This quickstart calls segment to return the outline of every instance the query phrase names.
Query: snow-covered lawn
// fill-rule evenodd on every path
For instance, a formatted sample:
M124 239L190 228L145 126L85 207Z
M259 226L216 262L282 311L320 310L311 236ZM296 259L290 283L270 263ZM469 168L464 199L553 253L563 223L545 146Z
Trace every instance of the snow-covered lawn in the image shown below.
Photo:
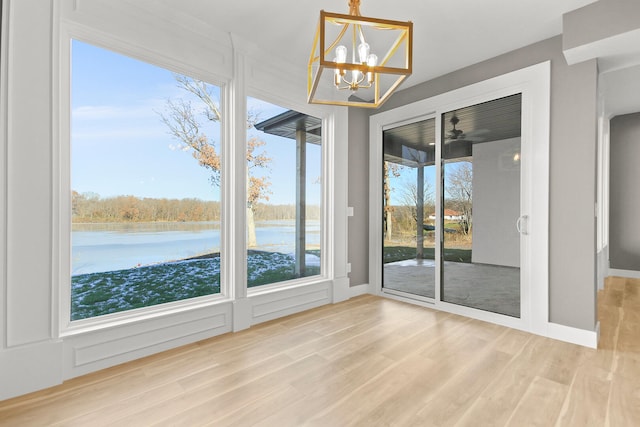
M72 294L71 320L76 320L201 296L220 293L220 256L213 257L178 261L145 266L131 269L78 275L72 277ZM295 260L294 255L274 252L250 251L247 257L248 261L247 270L249 287L297 278L294 272ZM315 275L320 273L320 258L314 254L306 254L307 269L305 276Z

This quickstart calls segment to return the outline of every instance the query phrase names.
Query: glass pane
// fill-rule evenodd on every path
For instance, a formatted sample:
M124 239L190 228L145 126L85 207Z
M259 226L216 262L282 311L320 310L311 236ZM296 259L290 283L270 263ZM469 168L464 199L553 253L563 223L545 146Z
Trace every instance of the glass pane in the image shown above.
M72 212L71 321L211 294L220 293L220 158L220 129L219 88L113 52L75 40L72 44L71 149Z
M247 210L247 287L252 287L321 274L321 240L322 148L321 119L281 107L253 98L247 98L249 114L247 119L249 128L247 148L248 191Z
M520 317L520 235L515 226L520 215L521 95L519 94L449 112L442 116L443 202L442 222L443 226L443 274L441 300L448 302L516 317Z
M383 288L431 298L435 297L435 149L435 119L430 119L383 131L383 151L384 155L383 170L384 184L382 197L384 201L383 222Z

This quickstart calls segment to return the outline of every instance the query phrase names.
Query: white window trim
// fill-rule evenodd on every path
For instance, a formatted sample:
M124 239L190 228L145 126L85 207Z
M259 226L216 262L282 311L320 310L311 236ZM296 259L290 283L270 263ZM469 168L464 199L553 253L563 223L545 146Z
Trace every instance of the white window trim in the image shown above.
M230 300L230 294L225 277L225 270L221 265L220 286L220 293L109 314L92 318L70 321L71 305L71 255L71 202L70 198L71 178L71 157L70 153L71 135L70 97L71 89L71 41L76 40L84 42L122 54L174 72L199 78L220 87L222 109L226 107L229 89L229 83L212 75L206 75L200 70L193 70L169 58L109 36L88 29L82 26L68 24L61 26L58 57L60 58L57 95L58 107L53 109L59 116L53 120L54 137L58 142L54 146L58 148L53 157L54 190L59 196L59 205L53 207L53 230L59 230L53 240L55 249L52 253L54 271L58 272L53 283L59 284L53 288L58 293L59 307L58 311L59 333L61 337L120 325L135 321L144 321L165 315L194 309ZM227 118L221 125L221 139L229 127ZM229 198L223 183L221 187L221 202ZM225 247L221 247L221 260L228 258L225 254ZM221 229L221 242L225 239Z
M309 284L324 282L333 277L329 273L333 258L328 243L331 235L327 230L328 206L331 206L331 197L333 190L331 177L335 175L327 171L329 151L333 140L333 127L334 113L327 114L327 109L317 109L307 104L295 106L289 101L257 88L251 88L248 92L247 96L298 112L322 119L321 132L323 139L321 149L321 168L322 174L321 183L322 187L321 191L320 240L321 259L320 264L320 274L257 286L245 289L248 297L269 293L285 288L289 288ZM245 241L245 258L248 249Z
M323 119L322 178L321 248L322 252L320 275L246 289L246 242L233 236L246 234L246 209L241 209L242 215L235 215L238 209L246 205L245 196L246 176L236 171L246 169L246 128L243 123L246 112L246 56L236 49L233 56L233 78L228 80L199 69L193 69L168 57L75 23L63 22L60 26L57 53L54 47L54 58L60 58L58 64L54 64L54 98L59 106L55 110L59 116L54 118L53 188L60 198L54 201L53 225L54 233L52 257L55 300L59 302L54 311L58 313L52 326L59 337L83 334L219 304L242 301L247 298L305 286L329 282L333 276L333 226L330 213L333 209L333 167L332 154L335 110L296 103L267 91L253 90L252 93L267 101L273 102ZM178 73L195 77L219 86L221 91L220 103L226 113L221 124L221 153L224 165L221 182L221 223L227 224L221 228L221 257L220 294L199 297L85 319L70 321L70 253L71 249L70 174L70 86L71 42L72 38L123 54ZM241 320L234 314L234 320L245 325L241 327L234 326L234 331L251 325L248 319ZM234 126L239 116L243 118L240 125Z

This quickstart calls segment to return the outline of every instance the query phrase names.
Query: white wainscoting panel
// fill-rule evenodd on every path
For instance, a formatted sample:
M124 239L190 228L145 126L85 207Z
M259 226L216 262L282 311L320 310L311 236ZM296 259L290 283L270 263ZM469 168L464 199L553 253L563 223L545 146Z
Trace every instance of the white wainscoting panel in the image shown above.
M65 379L74 377L129 361L183 345L195 342L232 331L232 304L228 302L192 310L170 314L157 318L115 326L88 333L66 336L64 340L64 375Z
M281 289L249 296L253 303L252 308L252 324L257 324L327 304L331 303L331 289L332 283L329 281L291 288Z

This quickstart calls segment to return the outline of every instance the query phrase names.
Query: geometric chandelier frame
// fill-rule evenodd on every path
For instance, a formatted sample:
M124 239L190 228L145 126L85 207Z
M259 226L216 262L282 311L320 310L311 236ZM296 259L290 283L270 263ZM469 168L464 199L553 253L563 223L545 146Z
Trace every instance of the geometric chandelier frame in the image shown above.
M341 14L321 11L308 65L307 92L309 103L375 108L383 104L399 86L412 72L413 23L360 16L359 8L360 0L349 0L349 14Z

